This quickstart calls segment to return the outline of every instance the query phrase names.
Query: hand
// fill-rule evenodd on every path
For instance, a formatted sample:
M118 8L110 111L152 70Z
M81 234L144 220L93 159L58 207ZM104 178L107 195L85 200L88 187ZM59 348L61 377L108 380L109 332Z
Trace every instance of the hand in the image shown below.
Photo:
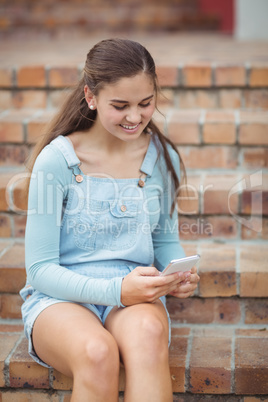
M138 266L133 271L123 278L121 292L121 303L126 306L147 302L153 303L162 296L174 291L178 288L180 283L184 282L187 278L187 273L176 273L165 276L161 276L159 271L154 267L144 267ZM190 275L188 272L188 278Z
M200 279L199 275L197 274L197 270L194 266L191 270L191 275L185 281L181 282L177 285L176 289L170 292L169 294L178 298L187 298L193 295L198 283Z

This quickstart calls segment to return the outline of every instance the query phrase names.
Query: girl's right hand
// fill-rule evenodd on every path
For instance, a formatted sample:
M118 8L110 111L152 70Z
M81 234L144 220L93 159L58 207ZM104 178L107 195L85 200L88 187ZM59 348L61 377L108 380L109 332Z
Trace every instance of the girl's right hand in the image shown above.
M162 296L166 295L176 289L178 284L186 280L191 275L190 272L181 272L172 274L165 276L161 276L159 271L154 267L144 267L138 266L133 271L123 278L121 290L121 303L125 306L148 302L153 303Z

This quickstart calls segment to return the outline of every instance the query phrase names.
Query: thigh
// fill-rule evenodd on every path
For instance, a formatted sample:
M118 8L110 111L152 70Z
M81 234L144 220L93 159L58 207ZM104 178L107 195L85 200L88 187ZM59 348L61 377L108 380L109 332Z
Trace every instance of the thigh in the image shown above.
M124 355L129 349L134 347L143 349L145 343L151 344L150 343L159 333L166 343L166 348L168 348L169 336L169 319L165 308L162 302L159 300L154 303L144 303L138 304L124 308L114 308L108 316L105 322L105 327L114 337L118 345L121 356L124 361Z
M100 320L93 312L78 304L65 302L52 305L43 310L37 318L33 326L32 339L35 352L39 358L47 364L53 367L62 373L68 376L72 377L75 364L83 358L83 346L85 342L103 339L112 337L103 326Z

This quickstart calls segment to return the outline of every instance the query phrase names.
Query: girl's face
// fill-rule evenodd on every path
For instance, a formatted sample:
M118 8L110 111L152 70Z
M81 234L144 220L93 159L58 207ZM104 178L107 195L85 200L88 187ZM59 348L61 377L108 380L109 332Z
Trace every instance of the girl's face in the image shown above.
M146 73L141 73L133 77L127 78L123 78L114 84L107 85L100 91L98 95L92 98L92 102L97 111L96 125L108 132L117 138L124 141L136 140L142 133L152 117L155 109L155 93L153 81Z

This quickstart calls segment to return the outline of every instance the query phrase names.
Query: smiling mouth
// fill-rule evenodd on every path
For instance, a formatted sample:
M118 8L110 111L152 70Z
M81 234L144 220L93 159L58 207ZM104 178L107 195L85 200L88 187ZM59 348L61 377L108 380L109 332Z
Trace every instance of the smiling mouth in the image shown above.
M120 124L122 125L119 125L125 129L130 130L132 130L138 127L140 123L138 123L139 124L132 126Z

